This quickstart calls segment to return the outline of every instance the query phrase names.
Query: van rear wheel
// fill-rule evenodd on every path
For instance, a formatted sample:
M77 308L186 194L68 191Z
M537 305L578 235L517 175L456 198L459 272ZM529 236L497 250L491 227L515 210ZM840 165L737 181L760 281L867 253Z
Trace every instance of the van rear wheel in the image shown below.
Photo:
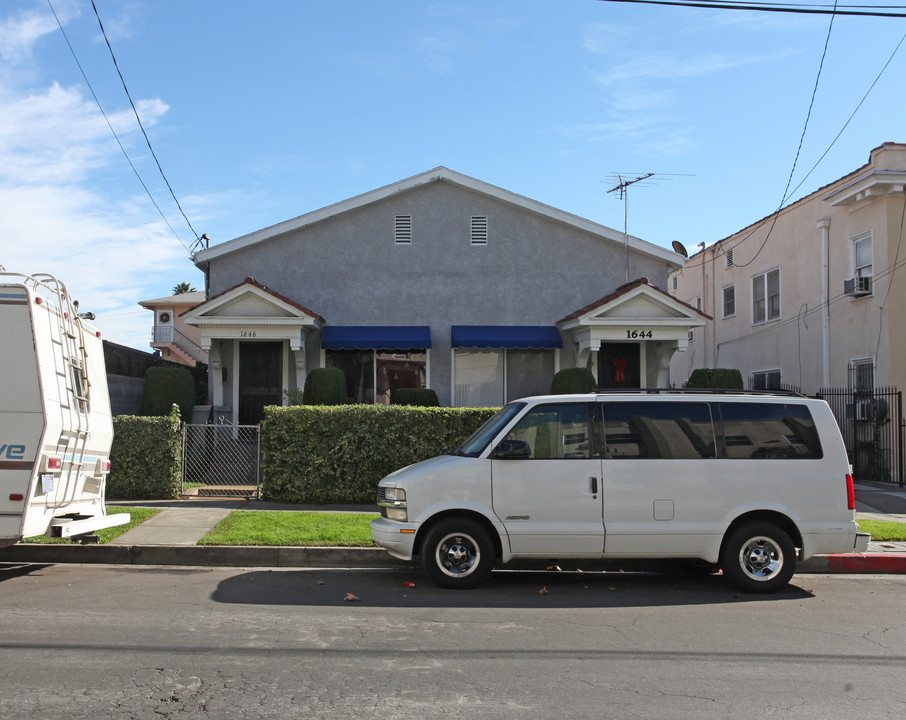
M449 588L472 588L488 578L493 568L494 558L493 544L487 531L478 523L470 519L453 517L441 521L430 530L421 548L421 560L424 572L438 586Z
M774 524L766 522L751 522L743 525L736 529L726 538L721 555L721 566L724 573L737 588L745 592L760 593L774 592L783 588L789 583L795 568L795 549L792 541L786 532Z

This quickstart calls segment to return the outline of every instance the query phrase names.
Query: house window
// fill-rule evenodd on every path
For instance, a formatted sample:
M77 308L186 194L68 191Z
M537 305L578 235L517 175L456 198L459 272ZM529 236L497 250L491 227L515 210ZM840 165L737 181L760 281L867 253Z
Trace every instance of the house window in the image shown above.
M735 316L736 312L736 302L735 283L722 288L723 312L723 318L729 318Z
M470 224L470 241L472 246L476 245L483 246L487 245L488 239L488 216L472 216Z
M548 393L554 372L554 350L457 348L454 352L454 407L495 407L517 398Z
M752 295L753 325L779 319L781 310L780 299L780 269L778 268L753 277L752 283Z
M854 276L858 278L862 277L869 278L873 277L873 253L872 234L869 232L853 239Z
M389 405L395 390L406 388L426 388L427 368L427 352L423 350L360 350L326 349L326 367L340 367L345 376L349 401L354 403L377 404Z
M395 243L399 245L406 245L411 244L412 236L412 215L396 215L394 223L394 233Z
M753 373L750 379L750 390L767 390L780 389L781 381L781 372L779 368L774 370L758 371Z
M873 391L875 387L875 370L873 358L858 358L850 361L849 370L851 388L855 392Z

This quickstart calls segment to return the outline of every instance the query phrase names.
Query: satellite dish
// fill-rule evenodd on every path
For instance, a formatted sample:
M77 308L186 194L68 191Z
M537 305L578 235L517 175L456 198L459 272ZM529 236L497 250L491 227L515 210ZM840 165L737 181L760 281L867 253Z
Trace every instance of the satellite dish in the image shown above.
M676 240L675 239L672 243L673 250L677 253L681 255L686 258L688 258L688 253L686 249L682 243Z

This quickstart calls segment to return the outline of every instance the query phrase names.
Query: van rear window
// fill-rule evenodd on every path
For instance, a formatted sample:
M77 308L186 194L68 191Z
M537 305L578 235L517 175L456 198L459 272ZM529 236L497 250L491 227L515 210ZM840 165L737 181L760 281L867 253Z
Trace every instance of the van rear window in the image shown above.
M823 457L823 452L814 421L806 405L773 403L729 403L717 403L721 420L724 457L732 459L819 459Z

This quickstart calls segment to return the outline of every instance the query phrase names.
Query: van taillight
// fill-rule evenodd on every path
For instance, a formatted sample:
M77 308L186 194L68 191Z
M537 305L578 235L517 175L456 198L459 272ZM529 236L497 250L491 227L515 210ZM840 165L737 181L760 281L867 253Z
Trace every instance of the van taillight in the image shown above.
M847 474L846 477L847 499L848 505L848 509L855 510L855 500L854 483L852 474Z

